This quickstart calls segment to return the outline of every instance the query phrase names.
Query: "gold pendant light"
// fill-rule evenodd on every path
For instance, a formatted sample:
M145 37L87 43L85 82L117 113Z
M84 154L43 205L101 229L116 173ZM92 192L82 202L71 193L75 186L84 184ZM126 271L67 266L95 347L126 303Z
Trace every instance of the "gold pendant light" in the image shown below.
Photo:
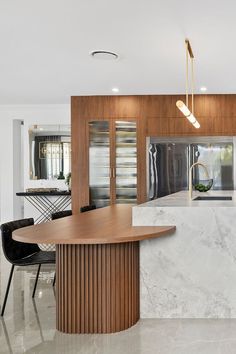
M186 48L186 105L183 101L179 100L175 103L178 108L184 115L195 128L200 128L200 125L194 115L194 68L193 63L194 57L192 49L190 43L188 39L185 40ZM192 100L192 112L189 110L188 105L188 96L189 76L188 68L189 66L189 57L191 61L191 80Z

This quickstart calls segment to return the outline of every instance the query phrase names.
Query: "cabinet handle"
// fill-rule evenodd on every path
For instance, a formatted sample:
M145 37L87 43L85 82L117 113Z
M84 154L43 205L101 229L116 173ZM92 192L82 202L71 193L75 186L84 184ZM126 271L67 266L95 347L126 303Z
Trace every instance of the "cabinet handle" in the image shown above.
M116 177L115 168L110 168L109 171L109 177L111 178L115 178Z

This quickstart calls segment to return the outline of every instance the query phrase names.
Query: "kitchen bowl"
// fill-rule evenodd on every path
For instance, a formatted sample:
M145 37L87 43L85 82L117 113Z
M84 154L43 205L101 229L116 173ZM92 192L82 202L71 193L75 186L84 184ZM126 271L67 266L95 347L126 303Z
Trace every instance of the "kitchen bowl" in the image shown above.
M208 179L206 180L199 180L198 183L193 183L193 185L195 189L196 190L200 192L206 192L210 190L212 188L213 184L213 179Z

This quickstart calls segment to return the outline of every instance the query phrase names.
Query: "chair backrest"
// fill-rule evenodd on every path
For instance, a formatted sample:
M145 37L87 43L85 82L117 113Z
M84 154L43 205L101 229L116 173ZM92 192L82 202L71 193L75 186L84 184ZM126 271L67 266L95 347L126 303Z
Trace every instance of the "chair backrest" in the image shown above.
M80 211L81 213L96 209L96 205L90 205L82 207L81 206Z
M14 263L15 260L18 260L28 256L41 250L38 245L36 244L25 243L16 241L12 239L12 233L14 230L28 226L34 225L34 219L32 218L28 218L26 219L16 220L2 224L1 226L2 246L4 254L6 258L10 263Z
M73 215L72 214L72 210L62 210L64 211L59 211L51 214L51 219L53 220L69 216Z

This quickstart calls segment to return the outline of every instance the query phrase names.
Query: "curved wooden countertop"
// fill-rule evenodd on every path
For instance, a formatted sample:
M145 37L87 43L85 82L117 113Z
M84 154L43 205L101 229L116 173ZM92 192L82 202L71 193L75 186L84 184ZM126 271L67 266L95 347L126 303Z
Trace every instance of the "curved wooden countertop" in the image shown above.
M70 244L97 244L116 243L140 241L145 239L154 238L169 234L174 232L176 228L175 226L140 226L136 227L132 226L132 205L118 204L94 210L84 213L74 215L48 222L15 230L13 233L13 240L29 243L35 243Z

